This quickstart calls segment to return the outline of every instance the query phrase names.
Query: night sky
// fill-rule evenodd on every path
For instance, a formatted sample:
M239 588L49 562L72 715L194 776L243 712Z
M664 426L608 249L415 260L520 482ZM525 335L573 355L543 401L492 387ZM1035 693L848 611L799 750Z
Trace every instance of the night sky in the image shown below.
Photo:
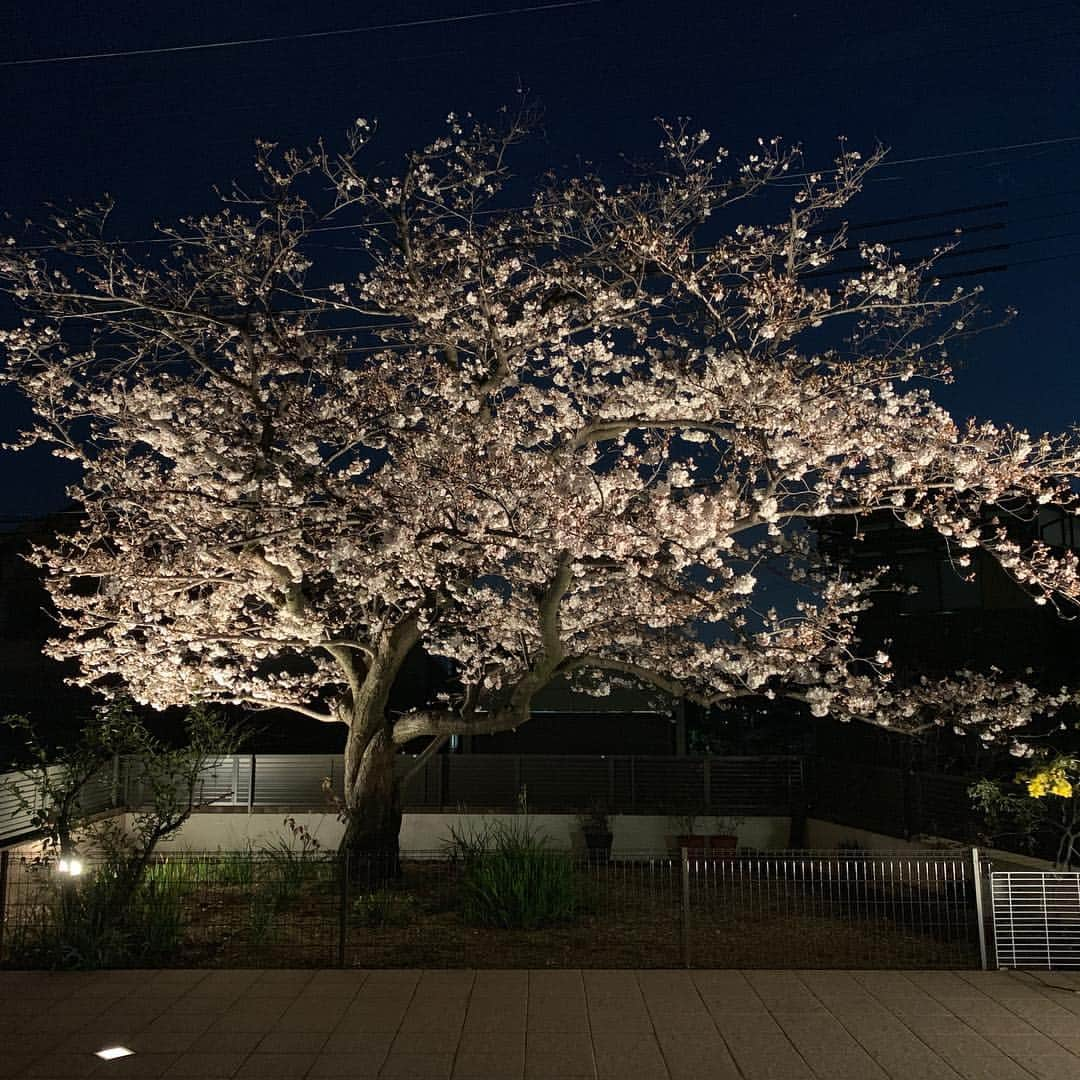
M845 215L854 223L912 218L858 234L874 240L903 240L966 226L965 251L942 271L1008 267L960 282L982 281L991 307L1017 306L1021 314L1008 328L978 338L960 355L964 371L941 399L960 416L979 415L1044 431L1077 422L1076 334L1080 320L1080 4L1002 0L925 5L844 2L727 4L700 0L599 0L529 11L529 3L467 0L355 4L119 2L10 4L0 26L0 208L20 219L42 216L45 201L88 201L107 191L117 198L116 237L149 237L153 222L213 208L212 184L248 177L255 138L304 145L322 134L333 144L357 115L379 120L381 133L371 161L398 162L403 151L436 135L449 109L489 118L524 85L544 110L544 132L516 156L517 171L528 175L586 160L618 180L622 154L647 158L657 145L653 116L689 115L736 155L774 133L804 145L809 167L828 167L841 133L855 149L887 143L893 160ZM45 454L0 454L0 526L62 507L64 472ZM340 30L360 31L253 44L43 63L23 60L180 47ZM0 440L25 416L14 396L0 398ZM915 239L903 251L942 241Z

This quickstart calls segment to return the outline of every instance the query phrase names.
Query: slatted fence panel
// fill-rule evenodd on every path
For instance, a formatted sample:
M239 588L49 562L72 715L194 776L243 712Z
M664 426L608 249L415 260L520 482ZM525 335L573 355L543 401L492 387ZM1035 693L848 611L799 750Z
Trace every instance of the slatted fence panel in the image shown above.
M322 782L325 777L331 777L342 770L342 757L333 755L258 755L255 764L254 805L302 806L321 807L326 805L322 790Z
M526 793L529 807L538 810L584 810L598 800L608 803L610 773L608 761L601 757L530 755L519 758L519 776Z
M892 835L903 836L906 832L907 814L905 810L904 771L898 768L866 767L853 763L814 758L811 767L812 779L809 796L808 816Z
M633 772L631 806L638 812L671 812L700 810L705 805L704 764L700 758L662 758L640 757L632 759ZM619 809L630 809L626 805Z
M802 769L800 760L795 758L768 758L724 757L708 759L708 804L713 813L728 814L787 814L802 801Z
M992 872L991 877L995 958L997 968L1080 969L1080 872Z

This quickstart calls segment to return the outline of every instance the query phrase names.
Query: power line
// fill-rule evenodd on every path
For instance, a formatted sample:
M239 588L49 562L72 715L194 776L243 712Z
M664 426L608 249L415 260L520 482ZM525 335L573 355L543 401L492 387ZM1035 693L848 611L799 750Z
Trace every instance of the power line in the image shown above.
M957 159L992 153L1009 152L1036 147L1059 146L1080 144L1080 134L1015 144L986 147L976 147L964 150L883 162L883 168L920 164L941 159ZM850 228L865 229L986 209L995 209L1007 206L1008 202L999 201L898 218L865 223ZM309 235L354 230L370 231L395 224L387 220L350 224L314 226L308 230ZM148 237L107 241L108 246L115 247L130 244L160 245L185 243L185 238L161 237ZM476 212L485 216L530 210L534 204L482 209ZM827 175L839 171L833 168L786 174L794 178L807 178L812 175ZM1072 191L1052 192L1016 199L1012 201L1028 201L1076 193ZM27 245L21 250L30 251L58 250L60 245L52 244ZM778 181L775 187L801 186ZM895 178L871 176L867 179L891 180Z
M292 41L319 39L417 27L474 21L600 4L604 0L561 0L559 2L488 12L410 20L343 29L211 42L179 46L125 50L0 61L0 67L29 66L139 56L157 55L250 46Z

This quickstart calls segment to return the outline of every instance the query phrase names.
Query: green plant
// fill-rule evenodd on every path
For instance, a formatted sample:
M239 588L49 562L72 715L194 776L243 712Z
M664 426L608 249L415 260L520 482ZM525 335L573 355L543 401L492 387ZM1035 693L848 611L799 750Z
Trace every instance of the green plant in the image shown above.
M714 819L714 830L716 834L727 835L736 835L739 826L745 822L745 818L737 815L717 815Z
M299 894L305 884L326 876L330 871L331 862L322 855L320 841L302 824L298 824L293 817L288 816L282 821L292 836L265 843L261 849L269 875L268 884L276 890L282 906L294 900Z
M547 840L531 827L527 818L521 820L485 822L480 828L470 831L451 829L450 851L463 864L458 889L464 921L474 925L508 928L533 929L575 919L586 909L585 899L578 885L569 853L550 849Z
M670 815L668 820L678 835L694 835L698 823L702 816L703 811L695 811L693 812L683 812Z
M261 884L253 890L247 908L244 929L244 935L248 943L258 948L272 941L275 935L274 918L281 908L283 900L281 892L275 888Z
M601 800L594 800L588 809L578 816L578 823L583 832L587 834L610 834L611 830L609 813L606 804Z
M1062 867L1073 865L1080 854L1080 784L1080 765L1074 757L1061 755L1046 760L1016 774L1011 783L999 780L983 779L968 787L968 795L976 809L980 811L987 825L986 840L993 841L1008 838L1018 839L1029 850L1034 851L1040 836L1053 836L1056 841L1055 866Z
M353 902L352 915L354 923L370 929L407 926L413 922L418 912L418 903L415 897L407 893L395 893L387 888L358 896Z
M143 881L130 891L124 867L107 862L94 867L82 878L60 877L48 863L38 867L37 896L28 916L14 923L8 945L9 961L16 966L42 968L93 969L123 967L161 966L172 961L182 941L184 930L181 892L174 885Z

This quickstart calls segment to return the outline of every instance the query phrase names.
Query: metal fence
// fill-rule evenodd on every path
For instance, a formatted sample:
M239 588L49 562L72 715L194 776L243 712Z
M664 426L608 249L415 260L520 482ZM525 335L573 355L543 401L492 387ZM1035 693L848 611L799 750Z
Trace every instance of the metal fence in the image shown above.
M814 852L737 853L695 858L684 850L680 855L647 853L605 861L546 850L547 868L525 870L512 859L492 863L492 856L447 858L444 850L395 861L373 857L353 861L303 854L169 857L154 864L136 893L120 904L106 866L89 862L78 880L6 855L7 901L0 904L0 962L19 967L91 966L253 966L446 967L972 968L981 965L978 893L971 854Z
M994 872L991 876L995 964L1001 968L1080 969L1080 872Z
M837 823L906 838L919 835L948 837L972 843L976 840L980 823L967 792L973 778L946 774L928 773L894 767L866 766L858 763L810 757L805 762L807 813L811 816Z
M721 814L789 814L803 802L802 760L797 757L682 758L615 755L494 755L435 755L404 782L402 796L405 809L467 808L474 810L514 809L524 787L532 810L583 810L599 799L613 812L695 812ZM329 777L332 793L343 795L343 755L232 755L213 762L203 771L197 795L201 803L252 809L274 806L295 810L328 808L322 780ZM111 808L142 806L144 798L138 756L119 757L84 793L82 805L86 813L104 812ZM34 783L15 774L0 775L0 844L31 834L31 811L21 810L8 780L32 796ZM414 758L402 755L395 765L402 778L413 771Z
M530 807L538 811L578 811L601 799L611 812L636 813L809 816L896 836L941 835L971 843L976 841L978 822L967 795L968 778L796 756L680 757L675 756L444 754L432 756L413 774L414 758L402 755L395 766L405 780L402 798L406 809L513 810L524 787ZM328 808L321 782L328 777L334 794L342 795L343 759L342 755L233 755L214 762L204 770L198 794L201 802L250 809L274 806L296 810ZM138 757L117 758L84 794L83 807L90 814L115 807L142 805ZM0 845L31 834L30 813L20 810L7 782L12 779L31 794L34 786L12 773L0 777Z

